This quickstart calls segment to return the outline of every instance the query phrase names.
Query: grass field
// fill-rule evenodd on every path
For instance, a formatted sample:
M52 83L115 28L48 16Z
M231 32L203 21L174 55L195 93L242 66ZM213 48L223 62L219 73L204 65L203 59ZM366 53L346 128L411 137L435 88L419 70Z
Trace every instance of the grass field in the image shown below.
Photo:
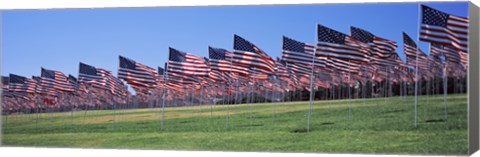
M315 101L312 113L310 132L306 132L308 107L308 102L273 103L220 106L203 106L168 108L165 111L165 118L164 129L161 129L161 109L141 109L88 111L84 120L84 111L73 112L73 120L70 112L39 115L40 120L36 124L36 115L11 115L7 117L2 116L2 145L14 146L59 147L105 148L181 150L247 151L290 152L380 153L385 154L443 154L466 155L468 150L467 131L467 95L448 95L448 119L444 120L443 96L420 97L418 109L418 128L414 128L414 97L395 97L389 98L324 101ZM228 110L228 128L226 128L226 114Z

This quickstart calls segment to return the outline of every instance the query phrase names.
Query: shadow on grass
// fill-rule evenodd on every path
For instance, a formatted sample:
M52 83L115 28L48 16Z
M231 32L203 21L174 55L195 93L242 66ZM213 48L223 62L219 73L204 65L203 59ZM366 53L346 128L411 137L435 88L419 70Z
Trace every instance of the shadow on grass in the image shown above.
M246 125L236 125L236 127L252 127L263 126L263 124L250 124Z
M425 122L430 123L436 123L441 122L445 122L445 120L443 119L428 119L430 120L426 120Z
M383 112L385 113L394 113L406 111L403 109L396 109L394 110L389 110Z
M289 132L291 133L307 133L308 132L306 128L299 128L301 129L296 129ZM310 131L312 131L311 128Z
M325 122L320 124L321 125L332 125L336 123L331 122Z

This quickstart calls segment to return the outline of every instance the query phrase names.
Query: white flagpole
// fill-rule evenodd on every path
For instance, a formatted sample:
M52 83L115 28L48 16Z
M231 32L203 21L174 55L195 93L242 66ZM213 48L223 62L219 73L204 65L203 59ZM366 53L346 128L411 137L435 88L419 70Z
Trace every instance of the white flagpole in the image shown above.
M161 130L165 129L164 128L165 109L165 105L166 97L168 90L168 61L166 62L167 66L165 67L163 76L164 82L164 89L162 93L162 98L163 96L162 100L161 123Z
M348 100L349 98L348 105L349 103L348 108L348 118L350 122L351 118L351 84L350 86L351 80L351 69L348 70L349 73L347 85L348 85ZM350 61L349 59L349 63L350 65Z
M113 108L113 128L115 131L116 117L116 103L114 98L114 94L112 93L111 97L113 105L112 104Z
M276 78L277 77L273 76L272 92L271 98L272 108L273 108L272 113L272 124L274 124L275 120L275 105L274 100L275 92Z
M164 84L165 84L164 89L162 91L162 102L161 117L161 130L165 129L164 128L164 115L166 96L167 91L168 89L166 81ZM166 76L164 72L164 77Z
M228 127L229 123L228 125L229 119L229 106L227 103L226 121L226 129L228 129ZM224 86L224 90L223 94L225 95L225 94L227 90L227 86L225 84ZM225 105L225 100L224 102L225 97L223 100L223 105ZM232 91L229 89L230 92L229 93ZM229 86L230 88L230 85Z
M253 123L253 106L255 94L254 93L254 88L256 85L256 81L254 81L252 85L250 87L250 91L251 99L252 99L249 105L250 113L250 118L249 116L250 121L250 125L254 124Z
M73 129L73 125L74 111L74 106L72 102L70 102L71 110L71 116L70 114L71 120L71 129Z
M447 98L447 91L448 93L447 89L448 81L447 75L448 75L446 72L447 65L446 65L444 61L443 74L444 72L444 79L443 84L444 82L444 94L443 92L444 98L444 115L445 121L446 121L448 117L447 116L447 101L446 96Z
M315 62L316 52L316 45L314 48L312 59L311 71L310 84L310 93L309 104L309 108L307 120L307 132L311 131L310 130L310 123L311 115L313 104L313 89L314 73Z
M417 46L416 49L416 58L415 75L415 98L414 115L414 127L417 128L417 118L418 94L418 58L419 50L418 45ZM419 41L420 29L419 27L421 18L421 11L420 4L418 4L418 16L417 34L417 45L418 43L419 45Z
M427 80L426 86L427 102L425 111L426 113L426 117L428 118L429 116L428 111L430 104L430 84L431 86L430 77L430 70L428 70L427 73L427 78L426 82ZM429 58L427 61L427 65L428 69L431 69L431 63ZM429 43L429 49L428 47L429 54L431 53L430 48L431 43L430 45Z

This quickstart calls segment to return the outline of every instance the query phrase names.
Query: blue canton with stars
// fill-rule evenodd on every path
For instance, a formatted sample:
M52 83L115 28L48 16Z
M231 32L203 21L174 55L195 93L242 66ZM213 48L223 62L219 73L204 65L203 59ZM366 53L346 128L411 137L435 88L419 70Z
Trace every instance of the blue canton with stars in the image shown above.
M54 71L50 70L49 70L42 68L41 71L41 77L52 78L50 79L55 79L55 75Z
M345 44L345 39L347 35L337 31L329 28L322 25L318 25L318 41L321 42L325 42L339 44Z
M132 60L122 56L119 56L120 63L119 63L121 68L125 68L135 70L136 68L136 66L135 61Z
M234 49L237 50L245 51L250 52L256 52L254 48L253 49L254 45L253 44L239 36L235 34L234 37Z
M351 32L351 36L355 39L361 41L365 43L372 43L374 39L375 36L371 33L365 30L355 27L352 26L350 30Z
M449 15L450 14L447 14L429 7L422 5L422 23L424 24L438 26L446 27L447 22Z
M161 67L158 67L158 75L163 75L165 70Z
M284 36L283 39L283 50L291 51L296 52L305 52L304 46L305 48L305 43L294 40L290 38Z
M405 44L416 48L417 46L415 42L404 32L403 31L403 36L404 42L403 40L404 44Z
M226 50L224 49L209 47L209 58L214 59L221 60L225 60L225 52Z
M80 63L79 73L90 75L95 76L97 75L97 71L95 67L82 63Z
M171 61L182 62L186 62L186 53L175 49L170 47L169 48L169 60Z

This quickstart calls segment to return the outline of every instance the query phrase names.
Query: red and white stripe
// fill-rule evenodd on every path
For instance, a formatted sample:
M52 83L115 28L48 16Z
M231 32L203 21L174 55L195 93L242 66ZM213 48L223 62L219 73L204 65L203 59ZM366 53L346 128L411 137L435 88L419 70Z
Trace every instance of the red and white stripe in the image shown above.
M468 18L451 15L449 15L447 21L446 27L430 25L426 24L422 24L421 29L420 36L420 40L434 43L445 44L450 45L464 52L468 52L468 34L469 20Z

